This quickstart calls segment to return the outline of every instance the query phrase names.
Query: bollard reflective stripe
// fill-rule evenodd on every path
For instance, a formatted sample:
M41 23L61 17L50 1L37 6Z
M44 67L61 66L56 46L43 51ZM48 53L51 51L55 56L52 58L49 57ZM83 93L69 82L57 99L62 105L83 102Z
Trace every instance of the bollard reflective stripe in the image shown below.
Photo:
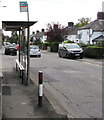
M39 96L43 96L43 84L42 84L40 85L39 86Z

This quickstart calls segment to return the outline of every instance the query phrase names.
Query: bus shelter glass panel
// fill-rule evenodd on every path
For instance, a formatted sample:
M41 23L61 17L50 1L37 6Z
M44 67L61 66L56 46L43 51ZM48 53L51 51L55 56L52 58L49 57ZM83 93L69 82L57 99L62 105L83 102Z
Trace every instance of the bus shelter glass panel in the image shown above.
M25 30L21 30L23 31L20 31L20 61L23 66L25 69L26 75L27 73L27 42L26 37Z

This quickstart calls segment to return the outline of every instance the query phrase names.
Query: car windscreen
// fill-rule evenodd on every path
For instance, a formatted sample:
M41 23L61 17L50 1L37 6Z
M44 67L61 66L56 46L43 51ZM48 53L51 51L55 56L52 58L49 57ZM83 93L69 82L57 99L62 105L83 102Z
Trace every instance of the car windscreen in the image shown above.
M9 45L8 48L15 48L15 46L13 45Z
M30 46L30 49L39 49L39 47L37 46Z
M76 44L69 44L64 46L67 46L65 47L69 49L80 48L80 46Z

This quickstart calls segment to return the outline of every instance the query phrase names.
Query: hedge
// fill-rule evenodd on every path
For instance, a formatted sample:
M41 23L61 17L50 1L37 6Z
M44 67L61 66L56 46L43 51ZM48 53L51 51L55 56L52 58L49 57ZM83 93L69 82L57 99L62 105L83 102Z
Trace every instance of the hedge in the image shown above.
M104 48L100 47L93 46L89 46L85 48L84 49L84 56L90 58L104 58Z
M53 42L50 44L51 52L58 52L58 47L59 43L57 42Z
M49 42L45 42L43 43L42 44L42 49L45 50L46 50L49 45Z

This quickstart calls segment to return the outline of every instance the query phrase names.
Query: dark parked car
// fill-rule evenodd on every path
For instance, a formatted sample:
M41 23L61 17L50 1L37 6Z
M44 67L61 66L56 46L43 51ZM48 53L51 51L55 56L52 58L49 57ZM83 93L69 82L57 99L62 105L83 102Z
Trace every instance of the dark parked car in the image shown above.
M5 55L17 55L17 50L15 45L13 44L11 44L5 47Z
M83 57L83 50L82 49L78 44L74 43L68 43L66 44L62 43L64 44L59 44L58 53L59 57L73 58L77 58L78 57L82 59Z

